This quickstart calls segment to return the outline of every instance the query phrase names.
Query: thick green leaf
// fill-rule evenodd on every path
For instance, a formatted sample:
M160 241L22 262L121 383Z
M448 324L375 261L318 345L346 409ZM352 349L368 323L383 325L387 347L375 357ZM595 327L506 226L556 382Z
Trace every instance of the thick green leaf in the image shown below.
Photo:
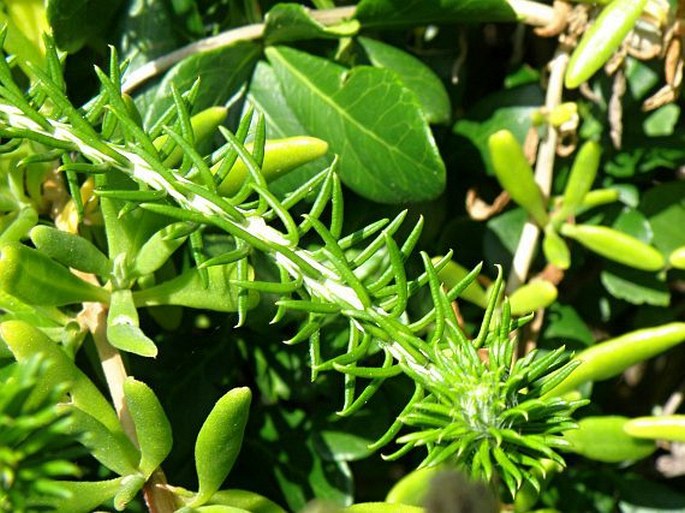
M154 393L146 384L129 377L124 384L124 394L127 407L133 421L141 453L139 468L145 477L149 477L152 473L164 460L171 450L173 444L171 426L158 399Z
M357 6L355 17L361 22L364 27L375 26L379 27L424 25L434 23L450 23L512 21L517 19L515 12L505 0L362 0Z
M442 192L445 184L445 169L434 140L422 113L417 97L403 85L395 72L360 65L350 70L326 60L284 47L273 47L266 50L288 104L311 135L326 140L340 157L340 175L345 184L364 197L383 203L397 203L422 201L434 198Z
M126 475L135 473L140 455L139 451L133 445L123 431L113 432L106 427L99 421L79 408L72 405L64 404L59 406L59 410L67 410L74 420L72 432L79 437L79 441L89 450L91 455L106 467L120 475Z
M114 15L122 3L122 0L47 0L47 13L48 21L53 31L53 36L58 47L70 53L76 52L92 38L101 35L108 27Z
M377 67L391 69L399 75L404 85L414 92L419 99L424 114L430 123L447 123L451 116L451 109L449 97L442 82L432 69L410 54L395 47L370 38L360 37L358 40L367 55L371 64Z
M90 513L98 506L111 499L118 491L123 478L110 479L112 480L94 482L78 481L60 482L60 485L70 492L70 497L57 499L51 502L54 506L55 513Z
M355 20L343 21L337 25L327 26L323 25L311 17L308 9L301 5L293 3L278 3L265 15L264 41L268 45L292 41L297 41L309 39L349 37L355 35L359 28L359 23Z
M288 105L282 93L280 86L272 68L266 62L260 61L256 67L250 85L248 96L249 100L264 115L267 127L267 139L272 139L293 136L303 135L308 132L300 123L292 110ZM272 182L268 188L278 196L282 196L291 191L330 165L333 159L330 153L326 156L304 165Z
M70 383L69 393L73 404L96 419L112 432L122 432L118 418L113 408L95 385L74 363L59 346L40 330L22 321L7 321L0 324L0 336L9 347L17 361L25 360L38 353L42 353L51 363L50 372L45 374L42 378L42 385L47 391L63 383Z
M653 441L637 439L625 434L623 427L629 418L615 416L603 416L599 417L588 417L581 420L578 429L566 431L563 436L570 442L573 451L590 459L605 462L620 462L630 460L638 460L648 456L656 450L656 446Z
M228 475L238 456L242 445L243 436L249 413L251 398L251 392L247 387L232 389L219 399L205 421L198 435L195 447L195 463L198 476L199 490L197 495L193 502L193 506L198 506L207 502L217 491Z
M193 112L199 112L209 107L224 105L238 92L250 76L261 52L260 46L250 42L242 42L231 46L211 51L198 53L185 59L171 69L165 76L156 92L154 101L146 113L144 120L148 126L159 118L173 103L171 90L173 84L179 91L187 91L197 79L201 78L197 99L193 107Z
M153 357L157 356L157 348L153 341L145 335L139 326L139 320L131 289L113 290L111 297L110 307L107 318L107 338L113 346L121 350L144 356Z

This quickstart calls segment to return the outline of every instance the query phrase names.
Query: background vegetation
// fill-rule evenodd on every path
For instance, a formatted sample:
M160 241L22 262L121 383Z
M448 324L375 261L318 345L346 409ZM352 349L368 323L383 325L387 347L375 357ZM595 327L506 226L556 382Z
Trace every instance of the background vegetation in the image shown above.
M285 3L265 0L2 1L7 63L0 72L0 176L0 285L2 381L0 392L0 510L271 512L350 507L349 512L411 512L426 504L432 513L456 510L469 499L488 512L491 491L503 510L585 512L685 512L683 391L684 341L685 135L677 93L682 75L677 2L551 3L496 0L376 0ZM413 472L426 459L488 481L490 492L449 473L433 481L436 470ZM606 38L589 43L591 57L574 50L591 25ZM431 383L412 364L437 367L444 382ZM237 210L272 227L247 230ZM322 268L347 288L342 292L321 277ZM297 136L317 138L287 140L281 149L268 141ZM374 223L396 217L384 235ZM214 184L209 167L230 177ZM388 445L374 444L392 426ZM109 392L117 413L100 402ZM455 368L435 354L457 356ZM516 332L516 350L507 342L509 330ZM119 359L115 372L101 363Z

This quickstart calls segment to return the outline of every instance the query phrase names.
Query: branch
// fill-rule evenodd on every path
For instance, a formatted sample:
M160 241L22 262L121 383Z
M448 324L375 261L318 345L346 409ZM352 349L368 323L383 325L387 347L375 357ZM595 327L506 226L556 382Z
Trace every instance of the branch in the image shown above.
M185 46L145 64L128 74L122 86L122 92L129 93L148 80L170 68L187 57L195 54L229 46L240 41L247 41L259 39L263 36L265 23L258 23L228 30L217 35L199 40ZM556 15L554 9L550 6L529 0L507 0L521 22L527 24L535 26L546 26L554 23ZM355 6L321 10L313 10L311 14L312 18L325 25L333 25L354 16Z

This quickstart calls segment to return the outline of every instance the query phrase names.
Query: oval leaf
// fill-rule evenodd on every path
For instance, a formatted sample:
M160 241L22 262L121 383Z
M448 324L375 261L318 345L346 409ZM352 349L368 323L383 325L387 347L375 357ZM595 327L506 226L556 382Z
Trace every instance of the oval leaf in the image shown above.
M197 437L195 448L195 461L200 491L191 505L195 507L206 503L219 488L228 475L238 456L242 443L243 436L248 417L251 398L251 391L245 387L232 389L219 399L205 421Z
M333 150L340 155L340 174L344 183L360 195L381 203L395 203L423 201L435 198L442 192L445 184L445 168L416 96L404 86L393 71L364 66L359 66L350 70L326 60L284 47L273 47L266 50L287 102L305 128L313 135L329 142Z
M164 460L171 450L173 444L171 426L158 399L154 393L146 384L129 377L124 384L124 394L127 407L134 423L137 438L141 453L139 468L147 478Z
M656 446L653 441L636 439L625 433L624 427L629 418L615 416L604 416L600 417L588 417L579 421L579 429L566 431L563 436L570 442L573 451L586 457L598 461L614 463L631 460L638 460L648 456L656 450Z

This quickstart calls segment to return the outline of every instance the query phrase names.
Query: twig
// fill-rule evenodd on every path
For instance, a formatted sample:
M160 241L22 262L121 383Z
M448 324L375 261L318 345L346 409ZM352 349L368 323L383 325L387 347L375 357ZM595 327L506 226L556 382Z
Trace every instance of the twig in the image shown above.
M229 46L240 41L255 40L261 38L264 32L265 25L261 23L244 26L226 31L214 36L199 40L147 63L129 73L126 77L122 87L123 92L129 93L146 81L163 72L187 57L195 54ZM521 22L536 26L546 26L554 22L556 14L553 7L529 0L508 0L508 2L517 15ZM313 10L310 15L317 21L325 25L331 25L353 17L355 10L354 6L322 10Z
M507 292L511 293L525 282L537 247L540 231L539 227L529 220L524 226L514 257L511 271L507 284ZM552 181L552 174L555 158L558 139L558 134L556 130L549 127L542 139L539 147L535 170L535 179L545 197L550 195ZM569 57L568 51L562 46L550 63L550 72L545 104L545 108L550 112L561 103L563 89L563 80Z

